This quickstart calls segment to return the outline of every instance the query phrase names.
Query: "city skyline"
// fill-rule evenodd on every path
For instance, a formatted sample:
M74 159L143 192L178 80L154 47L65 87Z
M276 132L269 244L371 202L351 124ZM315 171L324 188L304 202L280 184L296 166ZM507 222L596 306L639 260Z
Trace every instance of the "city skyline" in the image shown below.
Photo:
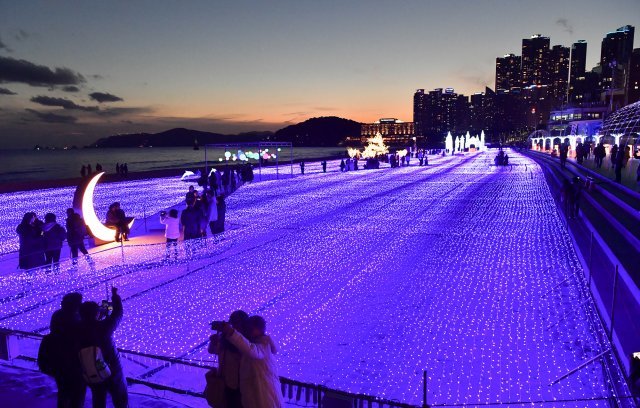
M409 122L412 117L412 93L419 88L429 89L450 87L465 95L483 91L485 86L494 88L496 58L511 53L519 55L522 39L538 33L551 38L551 45L569 47L580 39L588 43L586 70L593 68L600 59L600 44L606 33L626 24L638 26L638 5L633 1L621 1L605 4L589 1L554 3L541 0L534 11L506 1L467 2L431 2L323 4L284 1L274 4L231 4L189 3L189 7L165 2L151 8L150 3L62 4L43 2L12 3L0 1L0 130L5 147L29 147L35 143L55 145L70 144L84 145L109 134L162 131L175 126L224 133L275 129L316 116L338 116L370 123L382 117L395 117Z

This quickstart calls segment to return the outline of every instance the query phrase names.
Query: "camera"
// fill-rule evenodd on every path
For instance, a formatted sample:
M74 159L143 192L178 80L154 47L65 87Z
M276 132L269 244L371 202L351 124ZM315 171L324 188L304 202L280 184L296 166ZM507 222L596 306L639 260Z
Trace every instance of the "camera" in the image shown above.
M164 211L160 211L160 216L164 216L163 217L167 215L167 212L163 210Z
M223 328L226 323L225 321L215 321L211 322L211 329L215 331L222 331Z
M99 308L99 312L100 316L99 319L102 319L108 316L113 310L113 304L107 300L103 300L100 305Z

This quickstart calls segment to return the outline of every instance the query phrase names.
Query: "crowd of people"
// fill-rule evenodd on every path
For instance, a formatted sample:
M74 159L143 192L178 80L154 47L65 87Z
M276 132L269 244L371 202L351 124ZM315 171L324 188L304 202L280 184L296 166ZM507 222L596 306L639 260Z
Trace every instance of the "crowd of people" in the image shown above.
M113 337L124 316L122 299L117 288L111 287L111 301L105 299L99 304L93 301L83 301L83 295L75 292L66 294L62 299L60 308L52 314L49 334L45 335L40 345L37 361L40 371L54 378L58 390L57 397L58 407L71 408L84 408L87 388L91 391L92 408L105 408L108 393L115 408L127 408L129 403L127 384L120 356ZM215 321L210 324L214 333L209 337L208 352L218 357L218 366L205 374L206 386L204 394L210 406L232 408L279 408L284 404L275 359L277 346L266 330L266 321L260 316L250 316L241 309L232 313L228 321Z
M208 236L207 229L213 235L224 232L226 210L225 195L210 188L205 190L201 195L192 184L186 194L185 199L186 208L179 214L176 208L160 212L160 223L165 225L166 251L166 259L178 259L178 242L181 236L185 242L185 249L188 255L193 253L193 246L189 241L200 238L204 238Z
M42 222L34 212L27 212L16 229L19 239L18 268L23 269L31 269L45 266L54 271L58 271L61 252L65 239L70 249L73 267L78 265L78 252L83 254L91 267L93 262L84 244L84 239L87 233L84 221L71 207L66 212L66 228L58 223L56 215L48 212Z
M81 167L80 173L82 178L89 177L94 174L93 168L92 168L91 164L84 165L84 163ZM121 163L116 163L115 169L117 174L126 177L128 174L128 163L119 164ZM99 173L103 171L103 167L100 163L96 163L95 168L95 173Z

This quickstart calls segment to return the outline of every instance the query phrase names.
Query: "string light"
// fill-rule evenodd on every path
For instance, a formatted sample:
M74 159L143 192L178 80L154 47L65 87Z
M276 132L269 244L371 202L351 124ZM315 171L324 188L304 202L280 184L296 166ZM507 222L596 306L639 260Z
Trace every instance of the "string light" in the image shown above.
M81 286L86 299L101 300L105 295L104 282L117 286L125 299L125 319L116 333L117 344L125 349L167 356L210 359L202 345L209 333L208 323L240 308L267 318L268 330L280 345L280 374L293 379L420 405L423 369L428 370L430 404L460 404L602 398L626 391L619 368L610 357L591 365L550 387L549 383L607 348L606 336L588 296L581 267L540 168L532 160L509 151L511 168L494 167L492 153L439 157L429 161L432 165L340 173L337 160L329 162L329 173L323 174L318 163L310 163L306 176L246 185L227 199L227 231L222 239L199 241L193 255L169 264L163 262L164 246L125 247L127 262L119 266L117 252L106 254L97 271L64 272L57 276L38 274L29 280L17 273L0 284L0 295L6 298L20 288L23 295L0 304L0 326L28 330L44 327L59 302L57 295ZM156 372L151 379L202 387L202 373L181 373L169 369ZM558 406L605 407L607 402L591 401ZM125 369L139 374L142 369L127 362ZM114 194L106 183L105 195ZM264 168L265 176L276 170Z

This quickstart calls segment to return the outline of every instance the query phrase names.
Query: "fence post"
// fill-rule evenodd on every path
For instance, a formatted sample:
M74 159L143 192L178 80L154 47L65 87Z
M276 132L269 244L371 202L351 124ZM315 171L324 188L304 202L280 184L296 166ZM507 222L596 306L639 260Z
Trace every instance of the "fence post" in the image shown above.
M427 389L428 391L427 384L427 370L424 370L423 373L423 403L422 408L429 408L429 406L427 402Z
M589 265L588 263L589 273L588 284L589 289L591 288L592 274L592 269L593 249L594 234L592 230L590 236L589 258Z
M123 266L125 263L125 259L124 244L124 240L121 235L120 245L121 249L121 254L122 262Z
M615 313L614 315L615 308L618 277L619 272L618 271L618 265L616 265L615 270L614 280L613 287L613 293L611 310L610 317L610 321L609 340L612 341L613 335L614 325L614 321Z

